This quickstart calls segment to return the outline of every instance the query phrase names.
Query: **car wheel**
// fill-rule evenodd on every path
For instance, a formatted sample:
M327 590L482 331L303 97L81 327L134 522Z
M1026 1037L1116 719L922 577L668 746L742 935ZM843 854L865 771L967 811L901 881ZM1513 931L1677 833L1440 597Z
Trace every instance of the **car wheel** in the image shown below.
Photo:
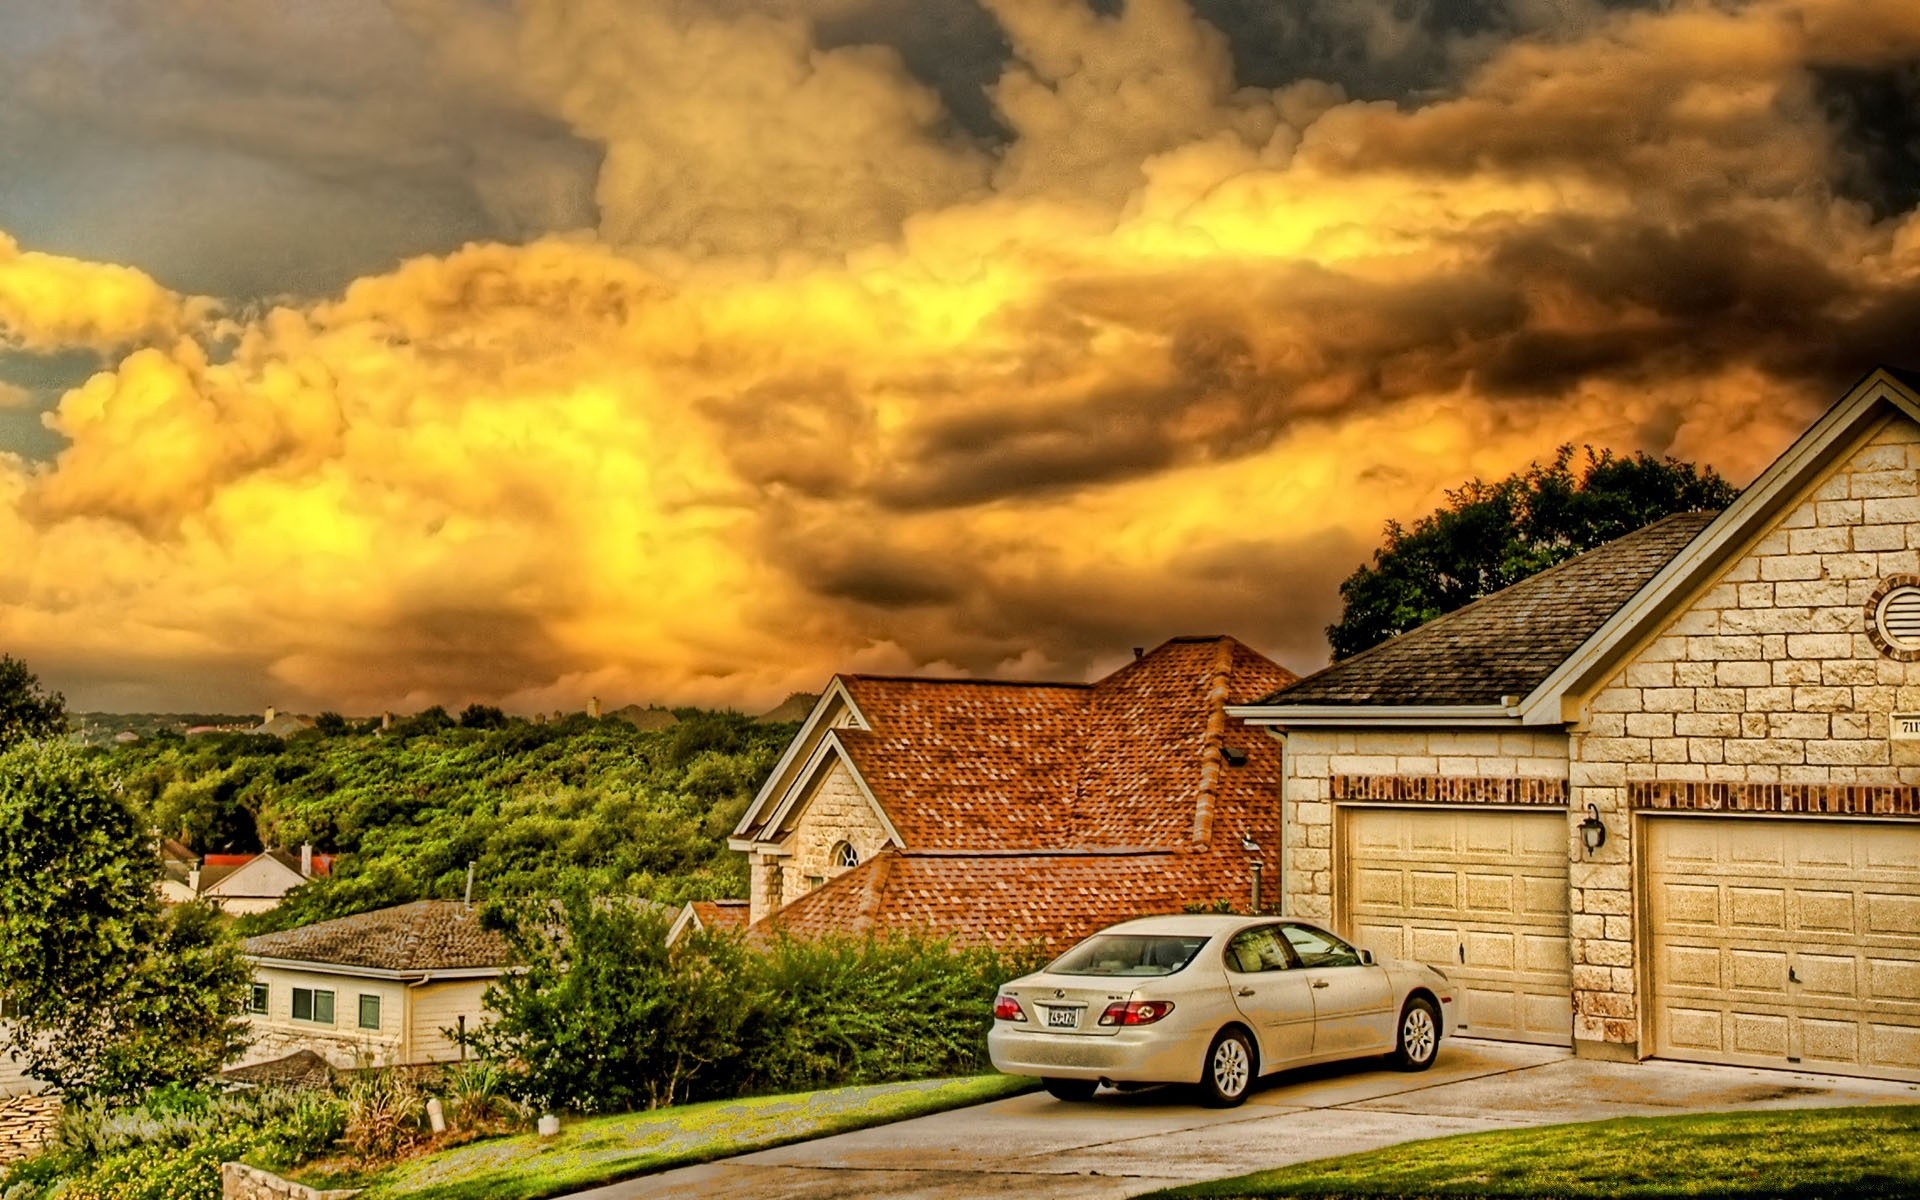
M1419 996L1408 1001L1400 1016L1397 1048L1393 1057L1397 1066L1407 1071L1423 1071L1430 1067L1436 1058L1440 1039L1440 1027L1437 1011L1431 1001Z
M1076 1079L1046 1078L1042 1082L1046 1091L1058 1100L1069 1102L1089 1102L1094 1096L1098 1086L1097 1081Z
M1246 1034L1236 1029L1227 1029L1218 1034L1207 1051L1200 1087L1203 1102L1212 1107L1233 1107L1243 1102L1251 1089L1255 1076L1255 1058L1253 1048Z

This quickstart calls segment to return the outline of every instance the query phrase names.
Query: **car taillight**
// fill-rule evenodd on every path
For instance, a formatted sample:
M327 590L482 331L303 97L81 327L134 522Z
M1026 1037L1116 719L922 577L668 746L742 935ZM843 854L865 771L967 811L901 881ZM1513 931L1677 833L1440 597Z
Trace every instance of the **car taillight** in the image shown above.
M1098 1020L1100 1026L1131 1026L1151 1024L1160 1020L1173 1011L1175 1005L1171 1002L1157 1001L1129 1001L1109 1005Z
M1028 1019L1020 1003L1012 997L1001 994L996 1001L994 1011L994 1017L998 1020L1024 1022Z

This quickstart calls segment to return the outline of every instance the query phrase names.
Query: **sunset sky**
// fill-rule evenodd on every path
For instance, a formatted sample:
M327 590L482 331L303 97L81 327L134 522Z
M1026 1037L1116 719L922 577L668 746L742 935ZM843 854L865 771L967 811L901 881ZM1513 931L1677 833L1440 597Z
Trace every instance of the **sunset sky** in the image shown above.
M641 701L766 707L843 669L1085 678L1174 633L1232 633L1299 671L1322 665L1338 581L1369 555L1385 519L1418 516L1466 477L1501 475L1570 441L1700 460L1742 483L1876 362L1920 363L1920 3L1906 0L543 0L72 0L0 5L0 641L81 709L397 709L486 700L524 711Z

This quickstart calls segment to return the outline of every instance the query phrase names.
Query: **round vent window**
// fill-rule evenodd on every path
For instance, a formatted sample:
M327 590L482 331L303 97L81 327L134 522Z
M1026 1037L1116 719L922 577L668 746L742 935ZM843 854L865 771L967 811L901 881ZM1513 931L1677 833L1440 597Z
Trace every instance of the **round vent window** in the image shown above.
M1870 599L1866 609L1868 632L1875 646L1883 654L1900 661L1920 661L1920 576L1901 575L1885 580Z

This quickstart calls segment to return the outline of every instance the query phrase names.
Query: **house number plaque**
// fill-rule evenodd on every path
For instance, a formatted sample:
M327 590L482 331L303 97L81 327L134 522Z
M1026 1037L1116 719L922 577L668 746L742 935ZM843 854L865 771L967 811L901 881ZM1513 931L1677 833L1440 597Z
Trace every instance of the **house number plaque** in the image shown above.
M1890 740L1920 741L1920 713L1894 713L1889 716Z

